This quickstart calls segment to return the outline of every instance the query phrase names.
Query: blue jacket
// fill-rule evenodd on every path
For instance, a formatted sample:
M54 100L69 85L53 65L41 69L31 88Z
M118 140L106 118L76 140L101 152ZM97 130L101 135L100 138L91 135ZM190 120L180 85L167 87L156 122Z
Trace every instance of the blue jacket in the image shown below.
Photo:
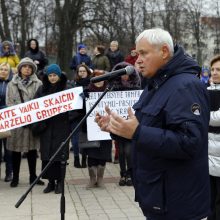
M91 57L86 54L81 54L78 52L72 59L70 65L70 69L75 70L76 70L78 65L80 64L84 64L88 66L88 67L92 69L93 67Z
M201 70L194 60L186 54L181 47L176 47L174 56L163 68L159 70L154 78L150 79L138 102L133 106L137 118L140 124L137 128L133 137L132 157L133 163L133 178L135 190L135 197L139 204L145 216L157 220L198 220L208 216L210 201L208 165L208 141L209 109L209 99L205 87L196 76Z

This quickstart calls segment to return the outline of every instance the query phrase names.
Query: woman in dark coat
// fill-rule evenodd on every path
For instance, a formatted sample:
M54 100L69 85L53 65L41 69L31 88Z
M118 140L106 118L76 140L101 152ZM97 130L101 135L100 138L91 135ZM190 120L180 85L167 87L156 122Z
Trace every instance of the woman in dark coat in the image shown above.
M39 48L39 44L37 40L35 39L29 39L27 45L27 51L25 55L25 57L28 57L32 59L37 66L38 71L37 76L38 74L38 77L42 78L43 72L44 67L48 64L48 60L45 55Z
M132 170L131 163L131 141L127 139L123 138L122 138L114 143L118 144L119 150L119 155L120 175L121 177L119 183L120 186L130 186L132 185L131 176L131 168ZM117 91L133 90L137 90L141 89L141 80L139 76L139 74L135 69L131 75L123 75L118 79L114 81L114 90ZM113 69L113 71L118 70L130 65L132 65L126 62L121 62L116 65Z
M110 140L102 140L104 141L100 141L100 147L98 148L87 148L83 149L83 151L88 157L88 170L90 178L88 185L85 187L88 189L96 187L104 187L103 180L104 173L106 164L106 162L111 161L112 141ZM88 88L89 92L101 92L105 90L106 86L106 82L102 81L94 84L91 83ZM98 70L93 72L94 76L98 76L104 74L104 71L103 71Z
M52 117L43 121L41 121L33 125L32 130L35 135L40 135L40 148L42 164L42 170L46 166L51 157L57 150L63 141L69 136L70 132L69 113L65 112ZM43 84L38 90L35 97L37 98L65 90L67 87L67 78L62 72L59 66L55 64L51 64L46 70L46 74L43 79ZM61 157L63 152L65 154L65 159L68 159L69 155L69 144L67 143L64 149L64 151L57 155L54 162L43 176L43 178L48 179L49 183L43 192L48 193L54 190L56 194L61 193Z

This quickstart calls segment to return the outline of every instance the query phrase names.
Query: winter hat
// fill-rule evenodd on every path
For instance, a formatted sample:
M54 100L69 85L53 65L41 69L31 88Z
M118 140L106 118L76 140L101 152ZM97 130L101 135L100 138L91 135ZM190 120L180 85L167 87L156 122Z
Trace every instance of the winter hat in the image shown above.
M11 46L12 44L12 42L5 40L7 41L3 41L2 44L4 46Z
M78 51L79 51L84 48L85 48L87 47L83 44L79 44L78 47Z
M26 57L22 59L21 60L19 63L17 67L19 73L20 71L22 67L22 66L26 65L30 65L32 68L33 73L32 74L36 73L37 69L37 67L35 63L34 64L33 60L27 57Z
M62 72L59 65L55 64L52 64L48 66L46 70L46 75L50 75L49 74L53 73L59 76L60 77L62 73Z

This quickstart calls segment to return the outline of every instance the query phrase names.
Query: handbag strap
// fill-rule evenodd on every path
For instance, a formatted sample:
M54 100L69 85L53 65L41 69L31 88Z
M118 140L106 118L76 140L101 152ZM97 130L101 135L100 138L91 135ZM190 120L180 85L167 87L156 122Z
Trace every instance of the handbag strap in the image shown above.
M17 87L18 89L19 95L22 103L24 103L24 101L21 90Z

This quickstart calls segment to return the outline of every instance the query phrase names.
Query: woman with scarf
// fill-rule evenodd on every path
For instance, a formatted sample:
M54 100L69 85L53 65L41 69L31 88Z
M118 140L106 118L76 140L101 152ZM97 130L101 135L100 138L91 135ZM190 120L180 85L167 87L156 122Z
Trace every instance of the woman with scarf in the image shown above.
M82 128L73 135L71 140L73 148L74 158L74 167L79 168L86 168L87 166L87 160L86 156L82 150L81 154L82 152L82 160L80 165L79 154L79 138L80 132L87 133L86 123L85 122L82 126ZM88 66L84 64L81 64L77 66L75 78L75 87L82 86L84 91L84 95L86 95L90 81L91 75L92 74ZM72 129L74 129L85 115L86 113L85 100L83 104L83 109L78 110L74 110L71 116L72 126L71 124Z
M21 152L27 152L27 158L29 170L29 183L32 184L37 177L36 172L37 151L40 145L39 138L33 136L30 126L25 126L11 130L12 134L10 138L8 138L7 145L8 150L12 151L13 178L10 185L12 187L17 187L19 182L19 177L21 158ZM23 58L20 62L17 67L18 70L18 74L14 75L12 79L8 84L6 95L6 106L13 106L25 102L29 101L33 99L35 94L38 89L43 83L38 79L36 75L37 67L35 63L29 58ZM36 183L39 185L45 184L40 180Z
M35 39L30 39L27 44L27 49L28 49L25 55L25 57L28 57L32 59L37 66L37 74L40 79L43 77L43 71L44 67L48 64L48 61L45 55L39 48L39 44L37 40Z

